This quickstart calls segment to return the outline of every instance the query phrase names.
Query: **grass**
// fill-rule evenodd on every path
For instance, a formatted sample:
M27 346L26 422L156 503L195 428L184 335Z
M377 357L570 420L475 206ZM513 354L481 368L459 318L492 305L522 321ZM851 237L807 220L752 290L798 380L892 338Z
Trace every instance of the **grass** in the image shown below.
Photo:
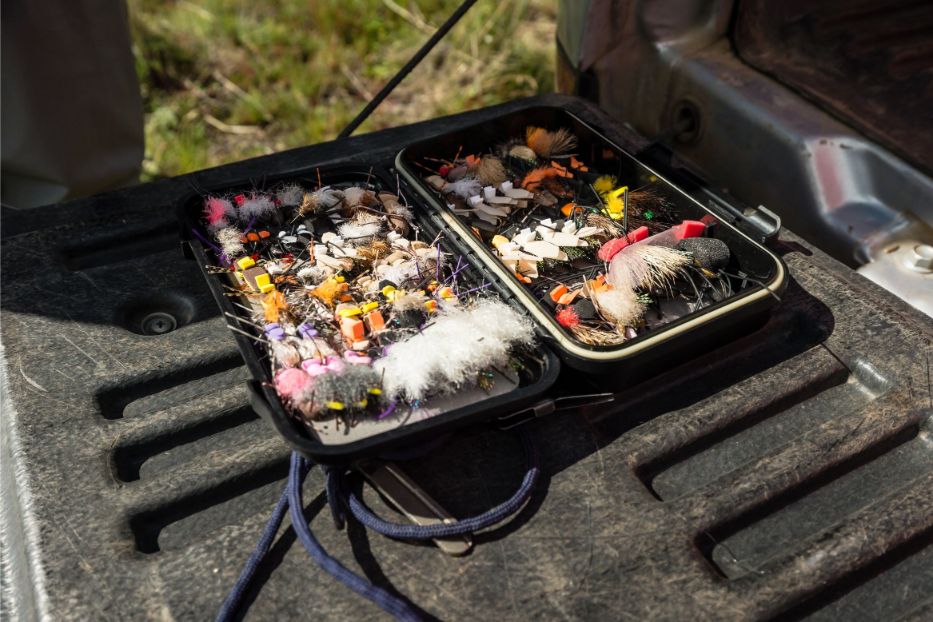
M143 179L176 175L241 159L332 139L459 4L459 0L312 0L128 0L135 55L146 111L146 152ZM356 133L371 131L553 90L556 0L481 0Z

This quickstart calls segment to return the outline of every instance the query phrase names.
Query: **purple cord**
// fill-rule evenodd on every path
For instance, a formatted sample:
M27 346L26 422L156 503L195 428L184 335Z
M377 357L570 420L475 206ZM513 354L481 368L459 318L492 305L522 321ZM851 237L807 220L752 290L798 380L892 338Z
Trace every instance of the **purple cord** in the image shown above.
M473 288L461 294L458 294L458 296L465 296L475 291L482 290L492 285L492 283L490 282L478 287Z
M383 412L378 415L377 419L380 420L391 415L395 410L398 402L392 402Z
M205 244L215 251L221 263L225 266L229 266L232 262L225 254L222 249L214 244L200 233L196 228L192 228L192 233Z
M219 256L224 257L222 249L218 246L213 243L203 235L195 228L190 229L194 235L201 241L215 251Z
M246 228L245 227L244 233L246 233L250 231L254 225L256 221L257 217L255 215L249 222Z
M463 270L468 266L465 265L461 267L462 257L463 256L459 256L457 264L453 273L449 275L447 279L445 279L444 284L445 285L453 279Z

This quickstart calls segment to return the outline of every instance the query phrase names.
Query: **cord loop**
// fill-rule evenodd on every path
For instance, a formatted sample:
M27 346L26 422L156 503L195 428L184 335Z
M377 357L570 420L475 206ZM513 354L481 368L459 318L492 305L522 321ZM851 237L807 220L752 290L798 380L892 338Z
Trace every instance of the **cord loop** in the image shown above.
M226 622L235 618L259 567L271 548L285 515L289 511L293 529L304 547L317 565L346 586L374 603L397 619L409 622L422 620L421 614L402 596L375 585L347 568L325 550L314 536L303 512L302 486L314 463L294 451L291 456L289 476L286 486L254 550L249 557L234 586L225 599L216 618L217 622ZM409 540L424 540L471 533L493 525L518 512L530 497L540 473L537 449L528 433L517 427L517 432L526 453L528 467L518 490L505 502L479 515L454 522L427 526L398 524L387 521L374 514L354 494L346 492L344 483L347 467L322 466L327 497L336 528L342 529L346 519L344 508L349 507L352 514L360 523L387 537Z

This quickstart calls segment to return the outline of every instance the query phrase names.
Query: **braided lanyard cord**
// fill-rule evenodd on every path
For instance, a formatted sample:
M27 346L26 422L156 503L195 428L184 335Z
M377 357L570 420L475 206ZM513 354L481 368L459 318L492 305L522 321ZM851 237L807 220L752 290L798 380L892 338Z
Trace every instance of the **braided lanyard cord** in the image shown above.
M375 514L354 494L346 491L343 485L343 470L329 470L328 475L328 489L333 488L341 500L346 500L353 516L363 525L387 537L406 540L426 540L461 535L478 531L498 523L519 511L531 495L540 473L539 461L537 449L527 433L518 428L518 435L526 452L527 468L520 487L511 498L499 505L479 515L449 523L440 523L427 526L393 523L385 520Z
M343 566L338 560L327 553L314 536L302 511L303 506L301 486L312 464L297 453L292 453L290 475L287 487L292 524L300 541L315 562L324 570L351 589L374 603L397 619L405 621L419 621L423 618L403 599L372 583Z
M407 621L419 621L423 618L405 599L373 584L344 566L335 558L329 555L314 536L303 513L302 486L313 464L296 452L292 452L288 482L254 550L249 557L234 586L226 597L216 618L217 622L226 622L236 618L245 595L270 548L288 509L295 534L317 565L346 586L374 603L397 619ZM528 434L518 427L517 431L526 452L528 467L520 487L510 499L482 514L455 522L425 526L391 523L373 514L355 495L347 492L343 481L347 468L324 468L327 496L336 523L339 529L344 523L343 507L349 507L353 515L361 524L389 537L408 540L425 540L471 533L498 523L519 511L531 495L540 472L537 449Z
M283 520L289 505L288 496L288 489L282 493L264 530L254 550L246 562L234 586L225 599L216 617L217 622L225 622L235 619L243 598L253 579L256 572L270 549Z

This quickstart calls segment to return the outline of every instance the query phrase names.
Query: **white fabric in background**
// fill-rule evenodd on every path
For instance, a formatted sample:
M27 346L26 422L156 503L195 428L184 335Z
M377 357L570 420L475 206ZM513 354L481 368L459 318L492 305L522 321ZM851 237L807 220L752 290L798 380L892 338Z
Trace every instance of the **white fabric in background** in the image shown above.
M0 71L2 86L2 149L2 203L17 208L32 207L95 193L136 182L144 153L143 110L132 52L127 11L123 0L2 0L2 67Z

